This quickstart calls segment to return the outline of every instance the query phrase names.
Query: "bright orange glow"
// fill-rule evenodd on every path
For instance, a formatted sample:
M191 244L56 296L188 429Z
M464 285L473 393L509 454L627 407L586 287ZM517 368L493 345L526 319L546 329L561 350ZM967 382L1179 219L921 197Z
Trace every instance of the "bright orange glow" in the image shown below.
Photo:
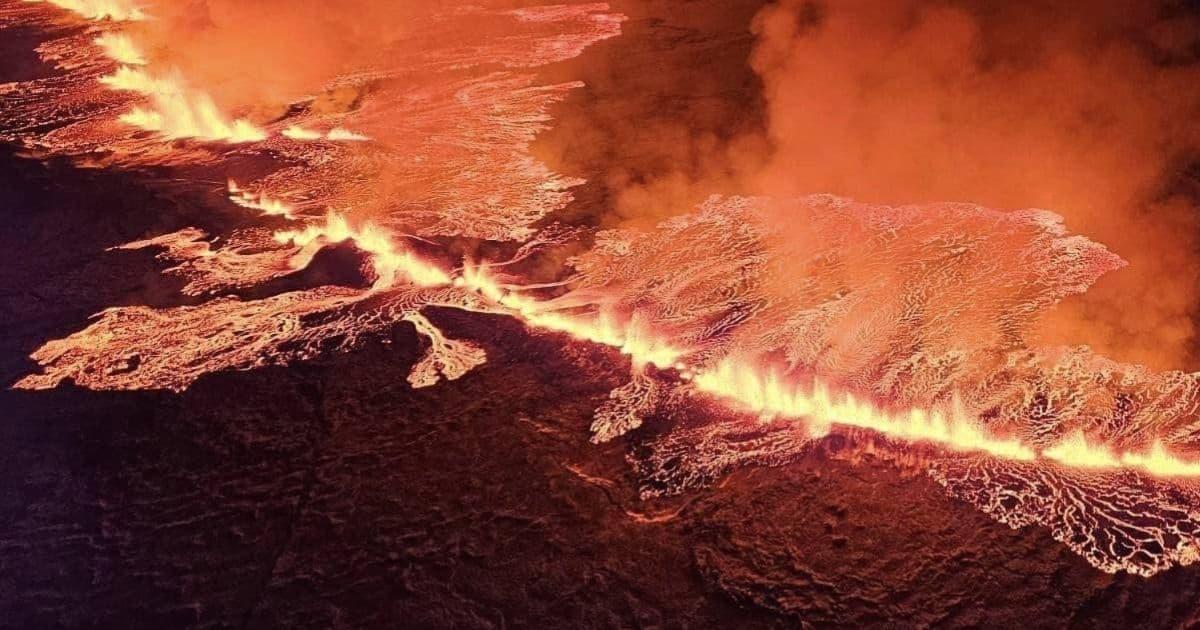
M1082 434L1076 433L1049 448L1040 451L1017 441L988 435L957 405L935 410L912 409L904 412L889 412L845 392L835 392L817 380L808 388L786 384L772 372L764 373L751 365L725 360L716 369L695 373L693 380L698 390L727 401L738 407L770 417L803 418L812 424L809 431L819 435L825 433L828 425L849 426L873 430L889 437L909 442L925 442L960 451L980 451L1008 460L1029 461L1041 458L1049 459L1068 467L1106 469L1137 468L1154 475L1167 477L1200 476L1200 462L1184 460L1170 453L1158 442L1145 452L1115 453L1100 445L1089 443Z
M804 420L811 435L824 436L832 425L867 429L903 442L931 444L956 451L978 451L1009 461L1053 460L1064 466L1080 468L1137 468L1157 476L1200 476L1200 463L1179 459L1157 443L1147 451L1114 454L1100 446L1090 445L1080 436L1074 436L1044 451L1011 438L989 435L960 404L952 403L941 408L890 411L847 392L834 389L816 380L809 387L788 383L776 373L756 367L753 362L723 361L715 369L695 370L686 365L686 352L658 338L635 319L623 325L604 310L597 316L570 315L551 310L546 304L501 285L481 267L467 265L455 284L475 291L506 308L530 327L564 333L574 338L614 347L631 357L635 365L653 364L659 367L673 367L693 382L697 390L712 396L735 408L773 417Z
M643 496L687 490L745 463L783 463L832 431L890 443L875 451L904 464L919 461L946 491L1012 526L1039 523L1103 570L1144 574L1200 560L1195 508L1200 502L1200 453L1190 439L1200 374L1155 372L1088 348L1048 346L1037 340L1039 323L1124 262L1113 251L1150 251L1165 260L1127 278L1135 296L1158 284L1155 269L1187 267L1189 247L1147 248L1113 234L1103 208L1123 206L1161 170L1162 132L1195 98L1179 99L1195 72L1156 60L1124 69L1100 63L1102 81L1077 80L1093 54L1066 63L979 64L967 51L992 47L990 23L968 9L909 16L909 6L872 21L834 7L803 29L803 0L780 0L756 17L753 68L764 82L765 123L709 138L726 114L616 122L585 138L574 132L611 112L584 99L553 134L557 103L582 84L573 63L546 74L538 70L619 33L622 17L601 4L547 6L491 1L464 13L384 0L280 6L265 1L29 0L47 4L0 8L0 23L26 19L53 27L36 52L56 73L9 86L30 93L11 100L0 130L45 154L65 150L82 161L170 176L172 193L209 201L214 174L231 175L226 193L239 216L119 245L153 255L186 302L109 307L80 330L31 353L40 371L15 382L18 388L185 389L206 373L292 363L390 338L398 325L411 324L423 349L407 377L414 389L458 379L487 361L484 345L445 334L422 311L445 308L512 317L534 334L566 335L567 356L597 343L630 356L630 378L594 406L591 439L602 443L629 434ZM1174 316L1192 292L1154 291L1146 309L1119 318L1121 335L1138 320L1165 340L1184 339L1193 326ZM689 172L604 179L605 195L575 194L596 157L618 167L686 163ZM1189 235L1182 201L1147 232ZM998 207L1063 206L1068 222L1048 210L994 211L980 205L923 201L978 198ZM1074 132L1079 111L1104 113L1095 143ZM454 264L461 251L508 253L506 262ZM957 33L945 55L924 44L948 29ZM701 402L688 422L668 426L687 399ZM954 170L945 159L1000 167ZM53 4L79 14L57 26ZM1077 173L1036 167L1083 161ZM1068 97L1046 99L1045 85L1060 85ZM194 146L170 139L257 144ZM1153 357L1187 345L1157 342ZM903 207L862 202L899 199L917 202ZM823 146L832 149L816 160L796 160ZM1146 173L1110 177L1145 162ZM977 105L999 102L999 120ZM1140 55L1117 47L1121 65ZM861 198L795 194L824 190ZM976 88L961 99L963 77ZM595 373L594 355L578 366ZM656 418L652 431L630 433Z
M475 291L492 301L512 310L516 316L531 327L565 333L575 338L613 347L630 356L635 366L650 364L664 368L676 366L682 351L655 337L635 316L624 324L603 308L597 316L573 316L554 311L538 301L503 287L480 266L467 265L455 283Z
M413 366L407 381L415 388L429 387L440 381L443 377L447 380L456 380L475 367L486 362L486 355L482 349L472 343L449 339L425 317L418 312L410 312L401 318L413 325L418 335L426 337L430 343L429 348L424 357Z
M44 1L59 7L73 12L87 19L94 20L135 21L145 20L147 16L140 4L125 0L24 0L28 2L39 2Z
M128 65L145 65L147 62L141 51L126 34L117 32L105 32L93 41L104 50L106 56L120 63Z
M422 260L411 252L398 250L394 245L388 232L369 222L353 227L343 215L329 213L323 225L312 224L301 230L280 231L275 234L275 241L282 243L292 243L302 248L321 239L325 242L334 243L352 240L357 247L370 254L377 279L374 286L379 289L393 284L397 277L402 277L419 286L440 286L450 284L451 280L447 273L435 265Z
M832 424L867 429L900 441L927 443L957 451L976 451L1013 461L1051 460L1068 467L1106 469L1136 468L1157 476L1200 476L1200 463L1182 460L1157 443L1144 452L1116 452L1088 442L1082 434L1075 434L1049 448L1039 449L1012 438L990 435L958 404L936 409L890 410L816 380L807 386L791 383L751 361L727 360L708 370L687 365L688 349L677 346L634 314L625 317L602 305L589 314L567 311L522 293L520 287L507 286L488 273L485 266L465 265L460 276L453 279L448 271L395 245L390 232L368 221L356 226L341 214L329 213L323 223L275 233L275 240L301 247L351 240L369 255L377 277L374 288L386 288L401 278L419 286L457 285L480 294L532 328L563 333L580 340L614 347L630 357L636 369L646 365L676 369L700 391L737 408L772 417L803 419L810 434L823 436ZM138 47L123 33L106 33L95 40L108 56L124 65L100 81L112 89L136 92L149 97L151 108L138 107L121 117L121 121L174 138L194 138L232 142L251 142L267 138L267 133L244 119L229 121L206 93L190 88L179 73L154 74L141 67L147 62ZM230 180L229 199L238 206L294 220L294 209L279 199L245 190ZM293 140L368 141L369 137L339 126L323 132L292 124L278 133ZM300 256L293 263L302 267L312 257Z
M179 89L166 80L153 78L143 70L127 66L121 66L114 73L100 77L100 82L112 89L135 92L143 94L154 94L173 91Z
M314 131L295 125L291 125L282 131L281 134L286 137L297 140L317 140L323 138L319 132Z
M235 180L229 180L228 185L229 199L235 204L245 208L257 210L267 215L280 216L294 220L293 209L281 200L272 198L262 193L256 193L241 189Z
M371 140L368 136L356 133L342 127L334 127L324 134L320 132L296 125L290 125L280 133L287 138L304 141L312 141L324 139L331 141L350 142L361 142Z
M328 132L326 136L327 139L333 141L368 141L370 138L364 135L358 134L340 127L335 127Z
M260 141L267 135L247 120L241 119L230 121L222 114L208 94L188 87L182 76L177 72L159 76L152 75L144 69L132 66L144 66L148 63L142 52L126 33L106 32L94 40L106 56L122 64L113 74L102 77L100 82L112 89L135 92L149 97L152 107L137 107L120 117L121 122L146 130L158 132L171 139L187 138L238 143ZM91 19L141 20L147 17L138 5L122 0L49 0L54 4Z
M266 133L245 119L228 121L207 94L188 88L182 77L176 73L164 76L153 76L141 69L123 65L114 73L101 78L101 82L113 89L137 92L150 98L152 109L137 107L121 117L121 121L145 130L158 132L169 138L191 138L239 143L259 141L266 138Z
M1200 476L1200 462L1183 460L1168 452L1160 442L1155 442L1147 451L1115 453L1102 445L1089 443L1086 437L1081 433L1075 433L1041 453L1046 457L1068 466L1086 468L1140 468L1154 475L1167 477L1184 476Z
M856 399L852 394L834 392L818 381L806 388L787 384L774 373L763 374L752 366L724 360L717 368L697 373L693 378L698 390L730 401L741 407L764 415L808 419L816 433L824 434L828 425L836 424L873 430L893 438L911 442L926 442L962 451L981 451L1006 459L1028 461L1036 458L1037 452L1015 440L989 436L980 428L956 405L946 409L925 410L917 409L894 413L883 410L867 401Z

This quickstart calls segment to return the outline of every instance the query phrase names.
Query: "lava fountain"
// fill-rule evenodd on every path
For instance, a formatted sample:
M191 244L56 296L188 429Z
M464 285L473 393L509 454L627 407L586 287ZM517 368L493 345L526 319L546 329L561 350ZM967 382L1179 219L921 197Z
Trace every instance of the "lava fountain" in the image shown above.
M423 340L423 355L407 377L413 388L456 380L487 363L483 345L444 334L422 311L433 306L514 318L534 333L610 348L629 359L629 381L596 408L592 440L645 439L636 468L650 483L644 493L682 492L737 465L783 463L833 432L870 432L899 452L929 452L929 474L953 494L1013 527L1037 523L1102 570L1149 574L1200 558L1200 496L1191 478L1200 476L1200 376L1116 363L1082 348L1040 348L1029 343L1031 326L1050 308L1124 264L1103 246L1068 232L1057 215L1044 210L1000 212L970 204L872 205L825 194L796 198L716 197L649 230L570 228L552 222L581 181L559 175L532 157L529 143L550 122L549 107L580 84L540 85L535 70L619 34L622 19L602 3L518 7L490 1L469 11L431 11L369 55L354 58L297 92L260 106L260 116L219 106L218 85L200 85L168 50L144 49L126 21L154 29L156 4L55 1L102 32L64 35L44 49L82 60L29 87L45 101L91 104L82 116L63 117L60 109L6 95L5 137L72 155L104 154L114 167L139 167L171 160L198 188L223 180L223 200L254 225L185 229L129 243L123 249L154 249L191 300L173 307L114 306L71 335L46 342L31 355L38 368L14 386L39 390L67 382L93 389L185 389L206 373L306 361L408 327ZM361 257L363 281L296 288L291 284L339 247ZM512 258L483 261L453 253L466 238L490 242ZM642 423L698 414L705 420L640 437ZM751 426L767 435L757 449L734 449L728 433ZM113 132L113 122L151 134Z

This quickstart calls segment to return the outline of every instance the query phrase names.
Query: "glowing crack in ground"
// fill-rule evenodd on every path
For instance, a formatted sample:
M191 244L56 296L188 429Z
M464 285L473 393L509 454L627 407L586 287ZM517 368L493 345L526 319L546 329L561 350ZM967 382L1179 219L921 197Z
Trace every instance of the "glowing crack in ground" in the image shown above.
M558 175L529 155L529 143L550 121L546 109L579 84L539 85L530 69L577 55L590 44L619 34L622 18L600 3L433 14L372 65L347 69L325 88L356 94L355 107L321 112L298 99L283 119L256 121L221 110L205 91L148 59L119 23L153 16L153 7L112 2L52 2L98 23L99 33L55 25L49 8L33 2L3 9L5 22L38 23L52 35L39 51L59 72L2 91L4 139L70 156L104 155L105 164L120 167L168 164L210 172L249 154L275 164L273 171L222 187L226 202L259 218L263 225L215 235L194 227L121 246L154 249L197 304L164 308L127 306L105 309L87 326L32 353L41 371L18 380L17 388L48 388L66 381L94 389L184 389L209 372L287 364L346 349L408 325L422 338L423 354L407 376L413 388L459 379L487 361L483 347L448 337L422 312L432 306L515 317L532 329L613 348L630 357L631 379L596 408L592 440L607 441L632 432L652 417L705 416L651 437L634 463L647 495L677 492L713 480L734 466L783 464L832 431L868 431L896 452L921 452L930 475L950 493L1014 528L1037 523L1100 569L1148 574L1197 560L1200 376L1113 363L1082 348L1030 348L1025 339L1040 314L1124 263L1100 245L1066 232L1058 216L1046 211L997 212L965 203L889 207L822 195L786 200L719 196L651 230L572 231L543 221L567 205L578 180ZM357 257L359 285L265 290L309 270L338 247ZM446 238L482 239L521 246L509 261L459 260L423 254L410 243L441 246ZM586 236L593 240L552 282L536 284L520 275L522 260ZM473 42L438 39L464 22L472 23Z

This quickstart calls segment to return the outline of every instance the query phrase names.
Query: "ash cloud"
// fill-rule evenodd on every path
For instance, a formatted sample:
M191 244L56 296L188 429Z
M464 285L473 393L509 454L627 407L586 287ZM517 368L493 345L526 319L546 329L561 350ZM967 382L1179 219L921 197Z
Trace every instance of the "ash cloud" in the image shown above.
M1200 147L1200 65L1200 25L1195 16L1170 5L1140 2L1095 2L1084 7L1049 1L1021 3L985 1L869 0L822 2L784 0L763 9L752 23L759 40L750 63L764 82L772 157L749 185L772 194L830 192L873 202L897 203L967 201L998 208L1042 207L1064 215L1069 229L1105 244L1130 264L1102 279L1088 294L1061 304L1041 326L1044 343L1085 343L1110 356L1166 368L1190 364L1198 283L1197 237L1200 215L1180 188L1180 165Z
M445 5L439 0L422 0L418 2L390 2L386 0L350 0L334 3L311 0L175 0L155 3L149 10L154 19L129 26L153 62L177 68L190 82L210 94L224 110L251 111L258 119L280 114L289 101L311 95L348 66L376 58L385 52L388 45L404 36L412 27L416 17Z
M1200 150L1200 47L1196 14L1176 4L1105 0L1078 9L1048 0L1015 3L992 0L780 0L761 9L751 21L752 40L735 63L748 63L761 83L740 82L735 89L762 92L732 106L723 97L732 75L722 66L682 75L661 72L649 57L634 94L613 94L608 105L589 102L583 124L563 121L573 141L545 144L562 164L583 142L602 147L589 154L606 164L603 183L613 194L600 202L614 209L602 221L649 225L665 215L683 213L712 192L791 196L827 192L885 204L966 201L1003 209L1043 207L1064 215L1069 229L1107 245L1130 265L1103 278L1087 294L1065 301L1042 322L1038 342L1085 343L1114 358L1163 368L1200 366L1195 350L1200 220L1183 169ZM443 1L352 0L336 3L287 0L193 0L155 4L155 20L138 26L150 57L174 66L228 111L242 111L261 121L281 114L287 103L318 90L341 69L371 60L417 24L419 15L455 7ZM696 92L690 103L652 102L654 117L636 117L645 94L677 90L683 82ZM330 107L347 107L356 95L336 94L326 99ZM741 44L726 41L713 54L719 56ZM603 71L588 89L606 90ZM667 40L653 55L669 53ZM763 120L746 111L760 106Z
M640 225L686 209L712 191L787 196L827 193L888 205L951 201L971 202L998 209L1046 208L1064 216L1068 230L1104 244L1130 264L1102 278L1089 292L1061 303L1041 323L1032 343L1085 344L1115 359L1164 368L1200 367L1195 345L1200 262L1195 178L1186 173L1200 146L1200 23L1194 11L1176 4L1103 0L1082 6L1046 0L1018 3L989 0L780 0L761 8L750 23L755 40L747 62L761 80L762 126L715 142L709 132L680 139L679 129L638 126L636 132L609 134L613 145L658 143L664 156L681 153L670 147L687 146L682 165L648 178L617 180L615 221ZM794 217L777 217L785 228Z

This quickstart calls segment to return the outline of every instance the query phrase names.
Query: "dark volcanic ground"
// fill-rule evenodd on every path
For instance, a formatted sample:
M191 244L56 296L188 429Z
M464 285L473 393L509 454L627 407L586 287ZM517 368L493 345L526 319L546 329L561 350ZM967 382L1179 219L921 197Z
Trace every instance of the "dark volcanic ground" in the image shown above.
M836 439L789 466L736 471L715 487L665 501L638 501L623 440L603 447L588 444L591 413L628 370L621 356L549 336L531 336L513 321L445 311L432 316L454 336L482 341L490 361L458 381L414 392L405 381L418 341L401 325L392 342L294 367L209 375L184 394L95 392L66 387L44 393L0 390L0 626L8 628L329 627L764 627L817 626L1186 627L1200 623L1200 569L1174 569L1151 580L1101 574L1036 528L1014 531L945 496L931 480L871 459L851 463L838 455ZM31 366L24 357L44 341L79 329L91 313L116 303L178 303L151 251L105 251L106 247L191 225L214 228L245 218L237 209L214 211L191 196L149 192L139 176L31 160L0 154L0 199L6 219L0 237L0 376L6 385ZM757 5L711 1L617 6L632 16L622 37L593 47L572 69L590 84L557 112L562 122L543 141L563 171L592 178L572 212L582 217L611 197L609 163L653 173L672 157L636 146L600 151L589 143L571 144L571 131L616 116L690 116L720 130L736 118L754 125L753 83L743 65L751 39L742 29ZM695 73L695 80L650 81L662 63Z

